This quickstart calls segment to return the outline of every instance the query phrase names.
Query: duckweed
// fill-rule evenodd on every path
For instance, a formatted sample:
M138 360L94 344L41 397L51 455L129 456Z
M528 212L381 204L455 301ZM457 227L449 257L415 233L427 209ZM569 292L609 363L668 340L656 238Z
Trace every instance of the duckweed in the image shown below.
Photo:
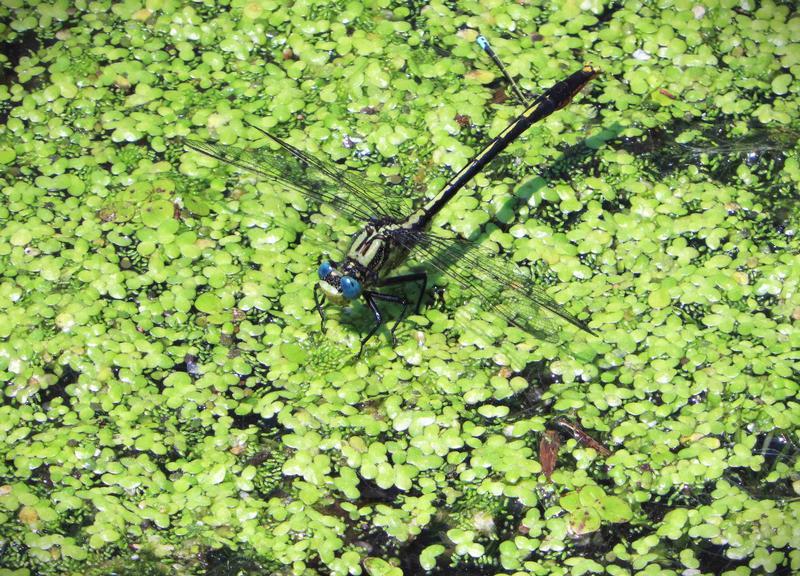
M0 576L67 574L571 574L748 574L800 572L800 463L798 459L800 344L800 260L798 255L798 17L783 3L679 2L663 7L640 3L390 2L182 3L171 0L97 2L6 2L0 9L0 189L0 362L4 399L0 409ZM394 193L430 194L519 112L509 91L473 40L486 34L523 89L536 94L587 60L605 71L589 92L529 131L442 212L436 224L489 245L517 263L571 311L591 317L597 339L566 326L563 343L544 343L481 316L451 287L399 325L395 349L382 331L358 362L353 357L371 316L362 306L329 310L322 333L311 291L320 257L339 258L359 223L341 221L328 207L309 206L299 194L219 167L182 149L179 138L191 135L248 146L242 120L255 119L305 150L365 174ZM538 460L538 441L556 415L573 419L613 452L605 459L571 439L562 443L552 474Z

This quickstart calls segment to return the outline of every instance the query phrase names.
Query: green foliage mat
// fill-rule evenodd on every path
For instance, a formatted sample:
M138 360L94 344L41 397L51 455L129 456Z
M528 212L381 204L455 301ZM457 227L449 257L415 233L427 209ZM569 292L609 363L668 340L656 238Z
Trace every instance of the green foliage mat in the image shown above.
M800 312L798 113L800 102L800 18L788 2L516 2L334 2L262 0L4 1L0 7L0 368L4 384L0 420L0 576L68 574L492 575L497 574L787 574L800 572L800 461ZM258 145L246 118L297 146L411 196L430 195L521 110L475 39L481 31L525 90L537 94L588 61L605 71L574 103L531 129L440 213L435 225L479 241L517 263L574 314L590 319L596 338L565 325L563 343L544 343L482 316L449 287L399 327L397 348L382 329L357 361L358 342L371 323L364 305L335 310L322 334L311 294L321 256L338 256L360 224L338 219L328 207L308 206L298 194L229 169L183 149L179 139L188 135L240 146ZM562 444L551 481L541 471L538 442L552 417L569 418L613 452L607 459L570 439Z

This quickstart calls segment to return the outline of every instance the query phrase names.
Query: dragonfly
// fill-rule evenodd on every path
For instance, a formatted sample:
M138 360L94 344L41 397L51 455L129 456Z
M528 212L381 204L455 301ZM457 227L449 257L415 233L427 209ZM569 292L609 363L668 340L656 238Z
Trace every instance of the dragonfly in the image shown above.
M597 336L586 323L566 311L516 265L479 244L458 236L450 236L431 229L434 218L469 181L531 126L567 105L600 71L587 64L529 102L482 35L477 42L498 66L526 108L499 134L487 144L431 198L415 209L404 195L389 191L379 184L309 154L276 136L246 121L270 143L268 147L248 149L197 139L187 139L183 142L190 149L299 193L313 203L329 205L348 220L361 224L361 229L352 238L349 248L341 261L323 260L318 268L318 281L314 288L314 300L323 331L326 318L324 302L344 306L362 297L374 317L374 324L361 340L358 357L362 354L365 345L383 324L385 303L397 304L402 308L390 331L392 343L396 344L395 331L409 309L409 298L380 290L384 287L417 284L418 290L414 309L418 314L428 283L428 273L422 270L398 275L395 271L410 259L426 263L458 286L467 299L476 300L482 308L540 339L556 341L560 332L555 316L592 335Z

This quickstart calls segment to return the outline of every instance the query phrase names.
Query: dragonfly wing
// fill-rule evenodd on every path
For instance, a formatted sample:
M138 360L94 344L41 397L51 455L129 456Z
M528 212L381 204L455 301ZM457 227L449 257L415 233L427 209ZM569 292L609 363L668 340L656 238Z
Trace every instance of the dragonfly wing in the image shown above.
M297 191L312 202L329 204L344 216L354 220L368 220L372 218L389 218L397 221L407 212L406 199L398 195L386 195L380 185L330 164L301 151L290 144L262 130L257 129L271 140L273 146L254 149L247 149L194 139L183 139L186 147L263 178L277 182L292 190Z
M419 261L429 263L458 285L467 298L478 298L483 308L500 316L510 323L540 338L550 341L556 341L560 332L559 326L553 321L553 315L558 316L589 333L595 334L586 324L570 314L552 298L516 265L491 251L475 243L459 237L446 237L427 232L401 230L397 234L399 243L411 250L411 257Z
M302 151L262 129L245 121L245 124L253 128L277 144L301 162L313 167L314 169L346 187L352 194L360 196L371 204L378 214L400 220L408 214L411 200L402 194L397 194L392 189L372 181L355 172L345 170L340 167L310 155Z

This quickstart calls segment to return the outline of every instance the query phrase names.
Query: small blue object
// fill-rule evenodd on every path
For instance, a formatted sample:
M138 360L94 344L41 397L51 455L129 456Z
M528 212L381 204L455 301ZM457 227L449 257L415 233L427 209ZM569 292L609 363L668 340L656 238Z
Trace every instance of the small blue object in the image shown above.
M318 271L318 275L321 280L325 280L332 271L332 267L329 262L325 261L319 266Z
M350 276L342 276L340 284L343 296L348 300L352 300L358 297L361 292L361 284L355 279Z
M487 51L491 48L490 47L488 40L483 36L481 35L477 37L476 42L483 50Z

